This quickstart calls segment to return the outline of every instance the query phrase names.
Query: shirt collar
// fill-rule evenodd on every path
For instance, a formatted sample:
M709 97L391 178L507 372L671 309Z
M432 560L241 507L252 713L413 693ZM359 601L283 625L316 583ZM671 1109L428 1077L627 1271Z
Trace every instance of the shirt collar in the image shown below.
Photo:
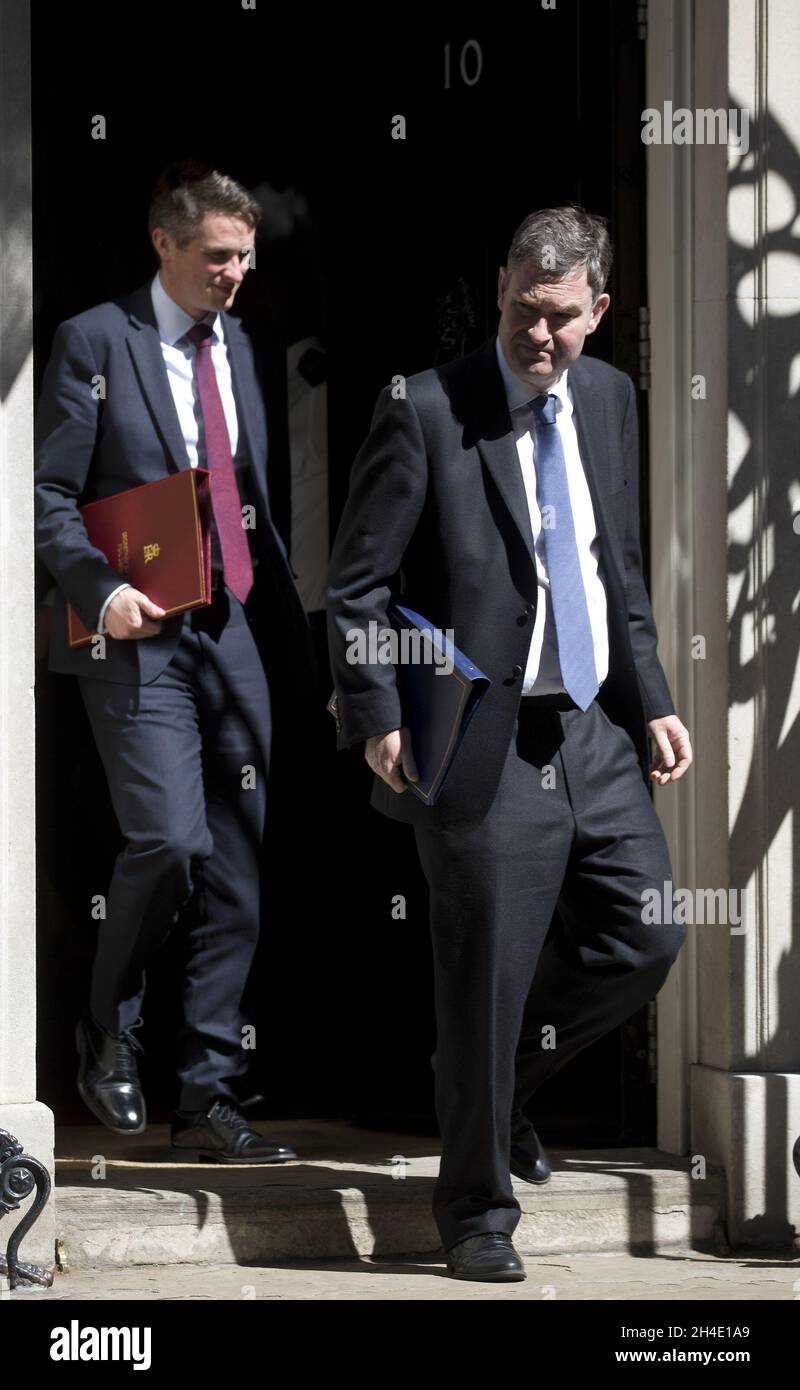
M519 407L527 405L534 393L516 376L507 363L497 334L495 343L497 360L503 381L510 413ZM565 369L558 381L548 388L548 394L554 394L560 403L558 409L566 409L571 413L572 405L568 390L568 369Z
M160 273L156 272L151 285L151 298L161 341L173 347L198 321L184 310L167 294L160 280ZM221 314L217 311L209 311L200 322L210 323L217 340L224 341L224 334Z

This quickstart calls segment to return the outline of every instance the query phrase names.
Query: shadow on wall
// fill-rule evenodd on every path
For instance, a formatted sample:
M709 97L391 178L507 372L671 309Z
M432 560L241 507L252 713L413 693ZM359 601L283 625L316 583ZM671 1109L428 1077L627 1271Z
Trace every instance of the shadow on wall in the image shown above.
M736 227L753 228L753 206L763 175L751 150L730 174L729 292L730 296L728 399L732 404L729 498L730 708L755 703L752 750L741 741L741 755L751 761L744 771L731 767L732 792L737 804L730 839L731 885L741 889L753 884L757 896L767 868L761 846L766 845L779 875L785 863L791 876L800 858L800 822L797 792L800 755L800 615L797 578L800 537L800 153L778 121L768 117L764 146L770 152L767 180L768 230L764 244L735 239ZM775 1025L759 1059L759 1071L798 1069L797 999L800 992L800 961L795 951L785 955L778 972L778 996L770 1016ZM788 1109L781 1099L781 1113L766 1116L764 1211L774 1214L786 1211L787 1192L795 1177L774 1161L786 1140ZM731 1001L745 1019L755 957L752 952L734 977L740 994ZM798 918L798 886L795 879L775 884L778 894L791 896L793 923ZM755 807L767 818L764 830L754 834ZM732 1060L734 1067L748 1065L747 1056ZM751 1221L748 1240L760 1234ZM743 951L749 937L737 937ZM769 553L760 537L770 538ZM749 1038L742 1028L745 1050Z

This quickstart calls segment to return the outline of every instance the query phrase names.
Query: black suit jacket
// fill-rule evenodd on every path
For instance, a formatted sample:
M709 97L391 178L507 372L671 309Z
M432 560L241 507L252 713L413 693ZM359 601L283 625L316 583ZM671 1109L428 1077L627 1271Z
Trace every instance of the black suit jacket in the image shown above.
M37 411L35 482L36 552L57 584L48 669L136 685L154 680L171 660L181 633L183 614L163 620L160 634L149 638L118 641L107 637L104 660L93 658L91 646L70 649L67 636L66 600L70 600L87 628L94 628L104 599L120 584L120 576L89 540L77 507L190 466L165 367L148 282L128 297L103 303L62 323L56 332ZM250 455L249 481L257 518L252 537L259 563L256 573L268 576L265 608L270 618L269 643L281 652L288 680L307 693L314 687L314 659L308 620L298 594L285 547L271 519L267 487L268 413L272 408L263 348L256 355L250 335L237 318L222 314L239 424ZM103 377L105 397L92 387Z
M403 722L393 666L347 664L347 630L388 625L387 606L397 597L441 628L453 628L455 643L493 682L469 727L437 805L428 808L409 790L397 794L375 775L370 804L394 819L467 829L482 821L495 795L517 715L538 595L530 517L494 337L467 357L407 378L405 399L394 399L392 386L378 396L370 434L357 455L331 559L328 599L328 638L339 710L338 748L359 746L365 738L400 727ZM569 367L578 437L601 542L601 571L608 597L609 673L597 698L610 718L630 733L647 781L650 759L647 720L676 713L657 653L657 634L643 577L640 545L638 428L634 386L629 377L602 361L581 357Z

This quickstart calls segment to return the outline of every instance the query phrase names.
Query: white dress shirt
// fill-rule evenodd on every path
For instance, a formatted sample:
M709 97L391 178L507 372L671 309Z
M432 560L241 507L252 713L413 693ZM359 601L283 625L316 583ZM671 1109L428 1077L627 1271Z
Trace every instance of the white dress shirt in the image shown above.
M517 451L529 508L538 585L538 600L521 695L558 693L564 690L559 661L557 639L547 568L545 545L536 483L534 416L528 402L534 393L512 372L505 359L498 334L496 351L515 435ZM590 619L598 684L608 675L609 655L606 590L599 571L600 544L589 489L580 455L567 369L547 391L556 397L556 423L560 433L565 462L576 541Z
M185 339L185 334L198 322L209 322L213 329L211 354L230 439L231 455L235 457L238 441L238 421L221 314L212 310L198 321L181 308L165 291L158 271L151 282L151 297L165 366L190 464L194 469L204 455L204 446L201 436L201 414L197 395L194 367L196 348ZM103 634L106 608L116 594L130 584L123 582L109 594L102 606L96 630Z

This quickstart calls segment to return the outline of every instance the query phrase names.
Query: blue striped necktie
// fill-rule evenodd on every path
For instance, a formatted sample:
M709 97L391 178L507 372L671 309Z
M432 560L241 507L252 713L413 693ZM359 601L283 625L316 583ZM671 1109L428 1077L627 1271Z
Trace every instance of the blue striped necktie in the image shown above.
M594 655L594 643L576 539L562 442L556 419L556 395L542 393L530 401L535 427L535 465L539 505L543 515L543 535L549 584L558 644L559 661L564 688L579 707L585 711L599 691Z

